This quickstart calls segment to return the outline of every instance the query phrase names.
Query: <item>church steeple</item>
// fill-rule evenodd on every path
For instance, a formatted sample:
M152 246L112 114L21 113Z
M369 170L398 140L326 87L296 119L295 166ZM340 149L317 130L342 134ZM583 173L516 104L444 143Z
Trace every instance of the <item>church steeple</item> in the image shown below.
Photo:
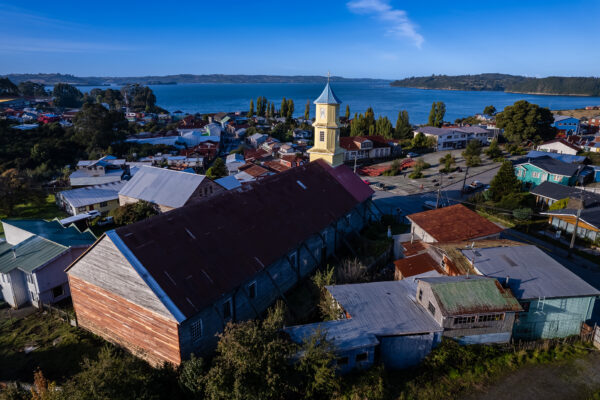
M344 152L339 145L339 110L341 102L334 93L330 85L328 73L328 81L322 93L314 102L316 106L316 118L313 126L315 130L314 139L314 146L309 150L310 162L321 158L334 167L342 164L344 159Z

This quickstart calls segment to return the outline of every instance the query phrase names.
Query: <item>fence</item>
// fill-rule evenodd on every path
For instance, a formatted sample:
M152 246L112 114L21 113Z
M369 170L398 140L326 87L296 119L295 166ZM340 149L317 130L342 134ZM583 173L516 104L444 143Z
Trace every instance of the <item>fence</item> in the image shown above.
M600 349L600 327L595 323L593 327L584 323L582 326L580 335L582 341L590 343L596 347L596 348Z
M74 311L67 311L56 307L49 304L42 304L40 309L48 312L52 315L56 316L66 322L75 327L78 327L76 317Z

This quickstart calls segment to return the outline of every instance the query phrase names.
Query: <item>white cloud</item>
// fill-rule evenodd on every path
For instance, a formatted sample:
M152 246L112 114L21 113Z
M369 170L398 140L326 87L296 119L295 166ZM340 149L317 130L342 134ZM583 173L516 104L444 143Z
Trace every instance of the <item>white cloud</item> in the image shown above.
M423 37L417 30L415 24L408 18L407 13L403 10L396 9L391 6L387 0L353 0L347 3L349 10L357 14L370 15L387 24L387 33L390 35L404 37L411 39L417 48L421 48L424 41Z

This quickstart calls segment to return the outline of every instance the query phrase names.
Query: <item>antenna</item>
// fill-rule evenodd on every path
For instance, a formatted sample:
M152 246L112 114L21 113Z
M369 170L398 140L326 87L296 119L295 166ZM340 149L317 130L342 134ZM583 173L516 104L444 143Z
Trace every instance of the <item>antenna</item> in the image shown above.
M327 77L327 82L329 85L330 79L330 73L328 70Z

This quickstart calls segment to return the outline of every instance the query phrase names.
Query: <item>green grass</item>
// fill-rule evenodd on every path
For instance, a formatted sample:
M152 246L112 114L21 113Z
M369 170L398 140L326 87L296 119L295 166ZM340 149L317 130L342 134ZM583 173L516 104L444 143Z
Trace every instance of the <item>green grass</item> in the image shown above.
M12 215L10 217L5 214L0 213L0 219L12 218L13 219L45 219L64 218L68 216L66 212L59 208L56 202L54 194L48 194L42 203L25 203L17 205L14 210ZM0 236L4 233L1 224L0 226Z
M468 393L497 381L508 373L538 364L561 363L589 354L591 348L579 342L561 343L548 341L539 343L534 349L504 348L492 345L479 345L461 346L452 340L446 338L439 347L429 354L423 362L414 368L397 371L387 371L381 367L363 372L357 372L343 377L342 392L337 398L342 399L368 398L373 399L454 399L463 398Z
M73 374L79 372L81 363L84 356L95 357L105 342L98 338L80 329L73 327L57 317L46 313L35 313L24 318L18 319L10 319L3 315L0 319L0 381L9 380L32 381L34 371L39 368L43 371L46 377L59 383L63 382ZM38 348L27 354L22 350L27 346L34 346Z

